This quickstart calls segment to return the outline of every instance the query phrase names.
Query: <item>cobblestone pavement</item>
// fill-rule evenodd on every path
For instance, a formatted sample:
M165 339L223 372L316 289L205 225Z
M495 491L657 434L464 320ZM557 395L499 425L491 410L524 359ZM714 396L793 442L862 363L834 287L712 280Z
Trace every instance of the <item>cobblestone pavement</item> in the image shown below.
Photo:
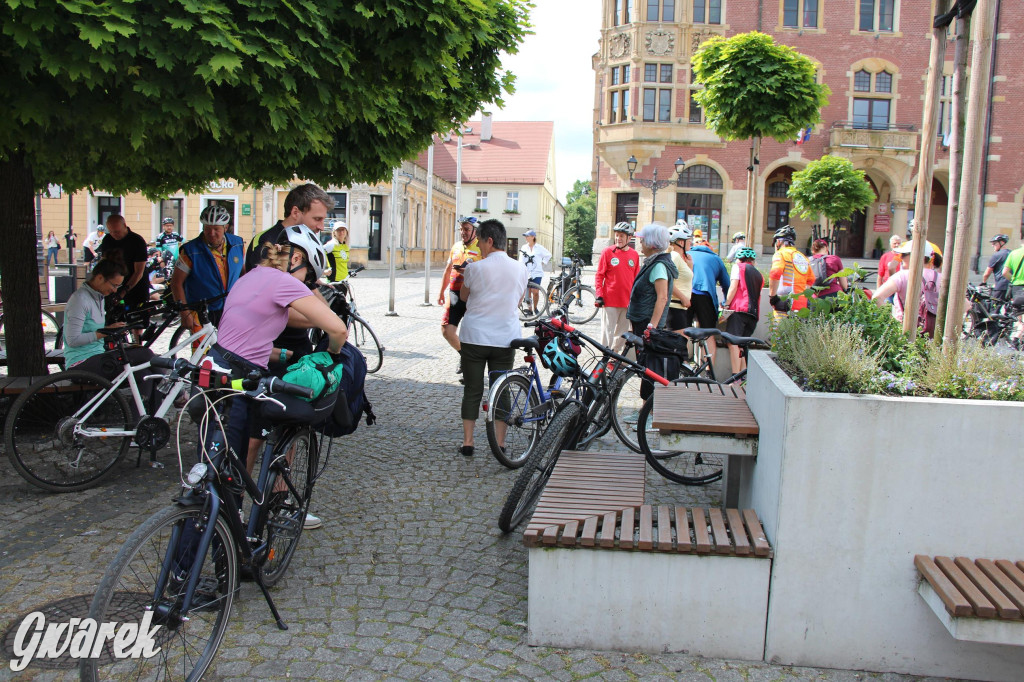
M288 575L272 592L290 630L278 631L255 584L243 583L226 638L207 679L467 679L738 680L910 678L710 659L688 655L654 655L532 647L525 645L527 608L527 555L519 534L501 535L495 520L516 474L501 467L486 451L486 435L478 428L476 457L458 456L460 388L455 377L456 357L439 336L439 307L423 307L423 273L402 273L397 282L397 317L386 317L388 281L383 274L366 272L355 281L357 300L387 346L383 369L367 381L379 422L335 444L327 473L316 488L312 509L324 519L324 528L304 534ZM162 454L167 469L134 468L134 455L108 483L90 491L56 496L42 493L22 481L3 457L0 463L0 496L4 523L0 535L0 631L6 632L18 616L54 599L93 592L105 568L129 532L174 495L178 473L171 451ZM647 497L656 502L705 506L719 503L719 484L695 489L669 484L650 473ZM76 672L29 669L19 679L77 679ZM430 296L435 299L439 283L435 275ZM0 677L12 675L5 662ZM615 447L610 434L603 447Z

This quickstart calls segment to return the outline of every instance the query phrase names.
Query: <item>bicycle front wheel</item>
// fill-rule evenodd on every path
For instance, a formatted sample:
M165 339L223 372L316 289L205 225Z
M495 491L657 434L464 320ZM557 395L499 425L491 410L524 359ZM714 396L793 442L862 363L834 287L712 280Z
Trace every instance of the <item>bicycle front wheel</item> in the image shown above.
M315 452L316 444L309 430L305 430L293 437L285 451L290 459L289 476L299 497L289 491L280 472L272 471L265 487L269 491L265 507L267 554L264 562L260 569L265 585L270 587L276 584L284 575L296 550L303 528L310 501L315 474L316 460Z
M44 348L46 353L63 347L62 328L58 323L54 315L48 311L42 310L40 313L40 321L43 337ZM5 322L5 315L0 314L0 339L3 349L7 347L6 329Z
M592 320L597 315L596 296L594 291L591 287L582 285L571 288L562 299L561 305L566 311L569 321L576 325L584 324Z
M654 401L653 396L645 402L638 415L637 435L644 455L648 464L666 479L687 485L705 485L721 479L723 474L723 457L719 455L668 450L662 449L660 432L652 427L652 417Z
M538 285L532 282L528 282L525 295L519 305L519 317L521 322L532 322L544 316L547 310L549 301L546 291Z
M82 370L71 370L49 376L31 386L13 403L5 425L5 446L12 465L30 483L49 492L72 492L95 486L110 473L127 452L131 438L127 436L103 436L107 430L132 430L133 412L124 396L119 391L110 391L104 398L100 395L109 390L112 383L98 375ZM85 406L97 399L101 401L87 418L82 418ZM76 432L76 428L86 430L88 434Z
M365 320L359 316L353 314L348 324L349 341L359 349L366 359L368 373L376 373L382 366L384 349L374 331Z
M583 409L582 405L576 402L565 402L559 409L540 438L517 479L505 502L498 521L499 528L505 533L511 532L529 514L551 475L559 455L582 413Z
M531 453L549 412L537 410L540 402L529 378L521 374L507 373L492 388L485 422L488 442L493 455L505 468L516 469L522 467ZM504 446L499 445L503 440Z
M236 544L223 517L215 518L214 534L206 556L195 556L199 535L209 522L204 507L170 506L154 514L132 533L107 569L91 604L89 616L97 622L141 623L144 617L152 618L150 627L157 626L152 648L160 647L155 656L115 659L112 642L108 640L99 659L83 659L80 668L80 679L92 681L104 678L199 680L208 669L224 636L237 586L238 561ZM196 572L198 579L190 607L183 609L187 586Z

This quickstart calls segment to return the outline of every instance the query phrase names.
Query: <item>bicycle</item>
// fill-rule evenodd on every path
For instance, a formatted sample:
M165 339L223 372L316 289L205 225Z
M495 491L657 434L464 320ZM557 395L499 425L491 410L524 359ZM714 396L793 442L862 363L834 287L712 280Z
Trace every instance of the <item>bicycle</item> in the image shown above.
M705 485L721 479L724 465L722 456L697 452L674 451L661 449L660 432L652 425L655 393L645 401L638 415L637 424L637 434L641 450L650 466L667 480L687 485ZM673 380L672 384L705 384L719 386L737 386L743 383L747 372L745 368L722 381L716 381L713 377L690 375ZM741 347L741 357L746 358L750 349L766 349L771 348L766 341L753 337L739 337L720 331L719 336L729 343Z
M207 402L198 461L186 475L179 448L182 490L172 505L152 515L131 534L108 567L91 602L89 617L101 623L111 621L132 622L152 613L152 624L161 626L157 632L157 657L115 660L101 668L97 659L84 659L79 667L82 681L108 676L146 678L174 673L190 680L199 680L212 663L225 634L241 576L249 575L260 589L279 629L287 629L268 590L284 576L299 542L315 482L327 465L319 463L319 444L311 425L328 416L338 392L312 403L292 398L312 398L312 390L253 373L240 380L221 368L199 366L184 360L159 358L155 364L202 388L199 395ZM206 394L229 386L233 394L243 393L258 404L264 422L272 424L255 482L248 472L246 462L225 443L215 404ZM242 508L249 503L247 516Z
M581 386L583 393L582 399L568 398L562 401L527 459L504 504L498 519L499 528L506 533L514 529L529 513L550 477L561 451L565 449L583 449L603 431L607 432L607 422L618 429L610 415L612 396L617 375L624 372L668 385L668 380L649 369L615 352L574 328L557 320L552 323L575 341L584 341L602 354L597 366L602 370L587 373L581 367L574 378Z
M87 489L101 482L123 458L133 439L139 448L139 461L143 449L149 449L151 466L162 467L154 456L170 439L170 426L165 418L178 396L186 387L186 382L162 377L152 398L160 400L154 411L141 394L135 373L152 367L152 362L132 365L125 358L126 335L139 325L105 329L107 349L119 351L123 369L112 381L92 372L72 369L50 375L34 383L15 400L7 416L4 431L6 451L12 465L26 481L48 492L70 492ZM188 306L198 313L205 326L166 352L164 357L173 357L194 342L199 344L190 357L197 362L216 341L216 330L208 319L205 302ZM128 388L131 404L121 391Z
M59 350L63 347L63 342L62 327L58 322L55 316L47 310L40 310L40 323L43 334L44 350L48 352ZM0 350L6 350L7 343L6 340L5 317L2 302L0 302L0 343Z
M1016 300L1007 301L991 295L987 288L968 285L966 294L968 301L968 308L965 314L963 324L963 338L976 338L985 346L1005 345L1016 350L1024 350L1021 337L1013 335L1021 323L1021 316L1024 312L1024 305L1019 305Z
M348 339L366 358L368 373L375 373L381 368L385 349L369 322L356 312L351 287L346 281L320 284L319 290L336 315L345 322L349 335ZM315 348L325 337L323 331L318 329L312 329L309 335ZM349 275L353 275L364 268L360 267Z
M593 288L582 283L581 279L584 263L576 254L563 259L560 275L552 277L546 289L528 281L526 294L519 307L521 322L532 322L544 316L552 304L565 310L569 321L573 324L585 324L597 315L596 294ZM534 293L537 293L537 305L533 303Z

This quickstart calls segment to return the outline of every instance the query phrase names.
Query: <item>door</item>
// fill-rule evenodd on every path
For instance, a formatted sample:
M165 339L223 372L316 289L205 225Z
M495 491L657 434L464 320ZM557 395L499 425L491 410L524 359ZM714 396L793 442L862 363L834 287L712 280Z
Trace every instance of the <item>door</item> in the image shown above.
M373 260L377 261L381 260L381 231L383 211L383 195L371 195L370 199L371 205L369 213L370 222L369 224L368 247L368 260Z
M864 239L866 220L866 213L858 210L850 220L837 221L835 228L836 255L842 258L864 258Z

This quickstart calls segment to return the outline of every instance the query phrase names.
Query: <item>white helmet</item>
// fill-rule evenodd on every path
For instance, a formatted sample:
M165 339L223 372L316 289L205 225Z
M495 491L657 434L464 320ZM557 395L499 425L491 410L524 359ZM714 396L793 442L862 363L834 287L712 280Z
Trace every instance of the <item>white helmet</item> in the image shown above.
M691 230L684 220L679 220L676 224L669 229L669 244L673 243L681 239L691 239L693 235Z
M631 236L634 232L634 227L628 222L622 221L617 223L616 223L613 229L614 232L623 232Z
M223 207L218 205L209 205L201 211L199 219L201 224L206 225L210 225L225 226L231 223L232 217L229 211Z
M304 224L287 227L279 239L279 244L288 243L303 250L314 273L316 281L322 277L327 264L326 256L323 248L314 232Z

